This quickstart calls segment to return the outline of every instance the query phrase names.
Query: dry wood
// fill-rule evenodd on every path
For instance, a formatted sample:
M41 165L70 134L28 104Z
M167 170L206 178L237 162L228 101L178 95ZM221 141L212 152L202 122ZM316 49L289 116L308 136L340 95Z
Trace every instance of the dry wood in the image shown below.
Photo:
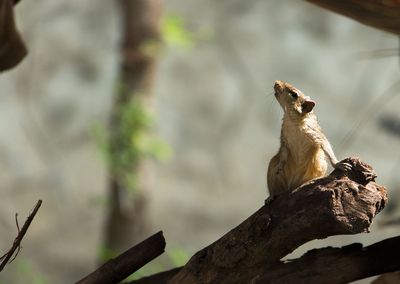
M398 236L364 247L360 244L356 243L340 248L330 248L332 247L311 250L298 259L288 261L277 265L271 268L263 276L252 279L252 283L258 284L265 283L271 284L278 283L295 284L310 283L323 283L328 284L345 283L385 273L373 282L375 284L389 284L400 283L400 272L388 273L393 271L400 270L400 262L398 258L398 253L400 250L400 237ZM153 283L166 284L176 274L183 268L179 267L174 269L159 273L133 281L128 284L149 284Z
M329 236L341 234L352 234L367 232L374 216L384 208L387 200L386 189L375 182L376 175L370 166L355 158L348 158L343 161L352 164L352 170L345 175L336 169L329 176L313 181L298 188L292 192L279 196L271 202L265 205L241 224L212 244L196 253L189 261L168 283L245 283L257 276L263 274L270 268L279 263L280 259L288 254L301 245L311 240L325 238Z
M129 126L129 134L126 133L126 122L132 123L132 118L127 119L126 111L133 102L145 111L150 113L149 102L152 98L151 92L153 84L157 59L154 52L149 52L149 46L156 47L160 42L160 28L163 9L163 0L115 0L120 9L121 25L121 37L119 74L116 82L118 87L114 95L109 124L109 152L111 160L109 179L109 211L106 222L104 247L119 252L124 250L133 242L143 239L149 230L146 218L148 207L146 198L149 185L148 173L146 161L141 154L130 154L134 148L132 144L132 131L150 130L134 123L135 126ZM126 180L133 175L138 182L133 183ZM134 195L129 193L135 191Z
M316 5L351 18L364 24L386 31L400 35L400 1L396 0L344 0L305 0Z
M393 271L400 270L400 262L399 258L400 246L400 237L394 237L365 247L357 243L340 248L326 248L311 250L298 259L287 262L271 268L266 274L254 281L255 284L260 284L264 283L273 284L283 283L292 284L320 283L329 284L348 283L357 280Z
M115 258L108 261L95 271L79 281L75 284L107 284L118 283L133 273L158 256L163 253L166 245L162 230L142 242L131 248Z
M0 271L2 271L6 265L10 262L10 261L16 250L18 255L18 253L20 249L22 240L26 233L31 223L39 209L42 203L42 200L38 200L36 204L29 215L28 216L22 228L20 229L18 224L17 215L17 213L15 217L16 217L16 224L18 229L18 233L14 241L12 246L9 251L0 258L0 260L2 260L0 264ZM14 259L16 256L15 254Z

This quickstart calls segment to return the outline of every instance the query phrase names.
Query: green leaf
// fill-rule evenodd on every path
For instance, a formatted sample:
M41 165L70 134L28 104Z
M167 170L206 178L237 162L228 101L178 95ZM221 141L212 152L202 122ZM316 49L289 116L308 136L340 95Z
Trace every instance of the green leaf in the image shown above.
M184 48L192 48L195 43L195 37L194 33L190 32L186 27L184 20L180 17L172 15L167 15L162 22L161 31L164 39L168 44Z
M152 144L150 145L151 147L150 152L151 154L156 160L164 162L169 160L170 159L172 155L172 151L170 146L163 140L161 139L154 138Z

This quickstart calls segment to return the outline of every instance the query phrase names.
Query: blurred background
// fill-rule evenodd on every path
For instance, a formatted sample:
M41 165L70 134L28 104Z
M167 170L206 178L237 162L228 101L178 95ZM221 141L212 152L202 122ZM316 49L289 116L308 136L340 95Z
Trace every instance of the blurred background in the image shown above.
M369 234L334 237L306 244L292 254L296 257L314 247L339 246L359 241L366 245L399 234L399 225L387 224L399 217L400 115L398 38L301 1L258 0L192 1L177 0L155 1L155 21L159 23L155 36L141 49L155 67L138 82L126 82L126 57L121 56L120 43L124 41L123 17L117 1L93 0L22 1L16 8L17 23L29 51L28 57L16 68L0 75L0 177L2 205L0 209L1 251L8 250L17 232L14 215L18 211L21 225L38 198L43 200L43 205L24 239L21 253L0 275L0 283L73 283L89 273L103 260L162 229L167 241L166 253L137 273L137 277L184 264L192 254L220 237L261 207L267 197L266 170L268 162L278 149L282 111L273 96L272 83L278 79L292 83L317 102L315 112L339 159L352 155L359 157L373 166L378 175L378 182L388 188L390 203L376 219ZM106 145L113 135L125 135L130 134L127 151L112 159L113 148ZM126 96L129 107L119 106L115 98ZM123 125L124 131L116 131L115 121ZM123 180L122 185L115 186L115 179ZM140 133L131 128L140 127Z

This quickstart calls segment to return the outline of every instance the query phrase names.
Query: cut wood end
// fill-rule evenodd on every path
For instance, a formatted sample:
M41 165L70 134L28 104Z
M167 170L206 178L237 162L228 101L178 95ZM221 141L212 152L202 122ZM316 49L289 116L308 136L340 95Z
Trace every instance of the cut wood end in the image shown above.
M345 176L349 178L351 180L360 184L365 185L372 181L376 181L377 175L373 169L370 165L362 161L357 157L348 157L344 159L339 163L346 163L350 165L351 165L352 169L350 171L344 172L337 169L334 170L330 175L336 178L337 178Z
M341 161L351 165L352 169L345 173L335 170L329 175L335 178L334 185L325 187L334 192L332 200L333 211L337 218L343 218L343 224L348 227L349 233L369 232L370 226L374 217L384 208L387 203L387 195L386 188L380 185L375 182L377 175L370 165L355 157L348 157Z
M387 195L387 189L383 186L376 183L377 174L370 165L362 161L356 157L348 157L341 161L349 164L353 167L351 170L345 173L334 170L331 174L333 177L350 180L344 185L347 185L350 194L354 195L354 200L361 205L374 207L369 210L373 213L373 217L381 211L386 205L388 200ZM360 198L362 201L360 204Z

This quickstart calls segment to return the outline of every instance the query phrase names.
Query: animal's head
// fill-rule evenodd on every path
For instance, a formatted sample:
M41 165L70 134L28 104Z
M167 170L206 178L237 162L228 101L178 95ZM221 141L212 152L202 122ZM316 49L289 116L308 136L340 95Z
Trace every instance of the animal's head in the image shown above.
M312 112L315 105L314 101L310 99L310 97L304 95L301 91L289 84L283 81L277 80L274 85L275 97L285 112L293 112L298 114L301 116L306 114Z

